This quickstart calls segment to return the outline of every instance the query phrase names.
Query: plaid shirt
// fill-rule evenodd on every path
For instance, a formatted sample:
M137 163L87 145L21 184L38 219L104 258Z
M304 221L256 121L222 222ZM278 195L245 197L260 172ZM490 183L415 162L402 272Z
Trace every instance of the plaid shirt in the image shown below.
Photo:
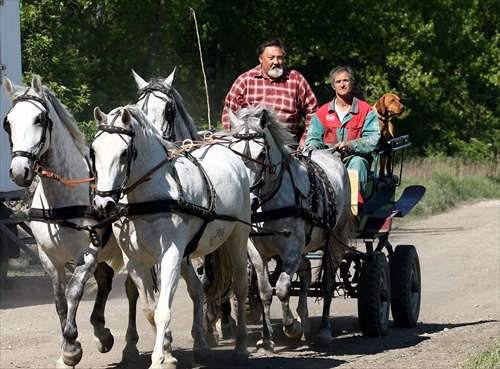
M261 73L261 66L259 65L239 76L233 84L229 92L226 97L222 117L222 123L225 130L231 129L227 111L228 106L234 112L249 105L253 105L264 104L273 108L277 116L277 121L286 125L288 130L294 134L299 134L301 121L305 118L305 131L303 136L304 138L310 122L318 107L317 101L315 95L306 79L298 72L285 67L282 77L276 80L271 81L263 77Z

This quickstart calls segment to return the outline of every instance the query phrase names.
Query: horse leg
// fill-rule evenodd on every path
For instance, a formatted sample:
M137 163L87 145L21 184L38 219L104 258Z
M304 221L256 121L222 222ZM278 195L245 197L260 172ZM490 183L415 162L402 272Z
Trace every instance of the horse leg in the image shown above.
M188 264L188 258L183 258L181 265L181 275L186 282L188 292L193 303L193 323L191 333L194 340L194 345L193 349L194 353L194 358L196 363L200 362L209 358L212 354L211 350L205 339L205 331L203 321L204 292L202 284L191 265Z
M219 342L219 334L217 329L216 324L218 317L219 307L216 301L207 301L205 305L204 316L204 321L206 340L210 347L216 347ZM213 258L212 254L209 254L204 257L203 269L203 273L201 277L204 292L207 292L210 288L213 282L214 267L213 264Z
M268 275L268 265L267 260L264 259L255 247L252 242L248 242L248 253L256 274L259 293L263 309L263 319L262 338L257 342L256 346L257 350L261 350L273 352L275 345L273 341L273 330L270 317L270 308L272 300L273 292Z
M94 247L89 247L85 252L81 253L76 261L76 266L71 278L66 288L66 299L68 306L68 313L66 323L63 334L65 340L62 346L63 350L62 359L65 365L74 366L78 364L82 358L83 352L80 343L77 341L78 333L76 321L76 313L83 294L85 284L94 272L97 266L97 258L98 252Z
M39 255L44 269L51 279L55 302L56 311L60 320L61 333L63 333L66 323L68 311L68 307L66 299L65 292L67 281L66 273L64 263L59 263L55 264L51 258L50 259L39 244ZM66 365L63 360L64 355L64 351L58 359L55 365L56 369L61 369L72 368L73 366ZM79 346L81 352L81 346L76 342L75 351L77 351ZM63 348L65 344L65 340L63 335Z
M292 285L292 278L299 265L301 256L296 257L289 252L282 257L283 262L282 271L276 285L276 295L281 302L283 317L283 332L290 338L296 340L302 338L303 331L301 323L294 317L289 304ZM290 244L289 249L294 248Z
M233 338L234 334L236 323L231 314L231 302L232 301L228 300L221 303L219 307L219 312L218 317L221 323L222 339L227 340Z
M322 261L323 275L322 279L323 281L323 288L324 292L322 316L320 330L315 340L315 344L319 347L330 349L332 348L332 339L330 319L330 315L331 299L332 301L335 285L335 274L337 261L336 259L340 260L340 256L330 255L333 252L325 250L326 255ZM327 244L336 242L331 236L330 239Z
M182 255L180 255L180 247L174 244L170 244L166 249L160 260L161 282L161 286L156 310L154 312L154 320L156 327L156 337L154 347L151 356L151 364L150 369L175 369L177 366L177 359L172 356L170 351L164 349L164 333L169 326L171 319L171 310L176 289L178 285L180 274L180 269L182 269ZM200 306L201 311L200 315L201 329L203 329L202 318L202 306ZM199 281L199 287L202 291L201 283Z
M311 323L309 319L307 301L308 295L308 291L310 286L311 280L311 264L308 258L304 255L302 255L299 267L297 274L300 280L300 291L298 303L296 311L298 315L303 328L303 333L306 340L309 340L311 337Z
M139 338L136 325L137 301L139 297L139 292L130 275L127 275L125 283L125 289L128 301L129 307L128 325L125 338L126 340L126 345L122 352L122 361L127 362L136 361L139 356L139 351L137 345Z
M98 288L96 298L92 314L91 315L90 321L94 329L94 337L98 350L102 353L109 352L113 346L114 342L114 338L109 329L105 327L105 319L104 315L105 307L109 294L112 288L112 280L114 276L114 270L105 263L97 263L97 266L94 275Z
M237 324L235 334L236 343L233 351L232 362L233 365L246 365L249 355L246 342L248 333L246 323L246 312L245 303L248 296L248 286L247 265L248 261L247 250L247 246L249 230L246 225L238 223L233 232L226 242L222 245L232 257L233 271L232 291L236 298L237 304Z

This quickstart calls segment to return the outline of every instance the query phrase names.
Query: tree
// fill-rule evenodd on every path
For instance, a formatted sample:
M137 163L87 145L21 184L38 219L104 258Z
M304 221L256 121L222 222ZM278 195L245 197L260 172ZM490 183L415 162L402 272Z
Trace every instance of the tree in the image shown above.
M22 0L21 5L23 56L23 67L27 79L33 71L41 74L45 83L55 90L80 121L92 121L92 109L98 105L105 111L134 101L136 90L131 74L132 67L145 78L155 75L166 76L178 65L179 71L175 84L199 128L206 128L207 108L196 34L190 6L196 11L211 104L211 122L220 121L224 98L236 76L259 63L255 51L264 38L281 37L287 46L287 64L302 73L313 87L320 103L328 102L334 94L326 80L329 72L336 65L351 65L356 72L360 88L371 105L385 92L398 93L407 107L407 112L396 124L397 134L410 134L413 145L412 153L422 155L438 152L481 160L498 160L500 151L500 70L499 17L495 0L437 0L432 2L417 2L409 0L392 0L374 3L368 0L314 1L288 0L285 6L276 0L246 2L193 0L188 4L180 0L144 0L139 2L127 0L74 0L70 2L51 0Z

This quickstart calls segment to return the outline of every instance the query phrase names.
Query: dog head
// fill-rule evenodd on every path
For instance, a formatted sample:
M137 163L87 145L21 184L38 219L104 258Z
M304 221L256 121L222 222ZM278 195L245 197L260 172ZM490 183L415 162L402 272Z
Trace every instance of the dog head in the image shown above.
M396 95L391 93L386 93L378 100L374 106L374 108L379 118L381 117L388 118L392 116L398 116L402 115L406 107L400 102L400 98Z

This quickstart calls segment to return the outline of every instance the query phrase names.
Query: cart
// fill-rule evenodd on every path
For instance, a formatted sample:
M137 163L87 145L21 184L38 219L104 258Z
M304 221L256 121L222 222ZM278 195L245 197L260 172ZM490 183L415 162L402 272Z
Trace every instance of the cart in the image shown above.
M392 222L395 217L404 217L421 200L425 193L425 187L419 185L407 186L396 202L396 189L400 186L403 173L404 153L411 144L407 135L390 140L387 148L378 150L374 154L373 171L369 173L368 181L362 209L358 209L357 192L353 200L353 212L358 218L356 234L352 238L357 247L348 247L336 276L336 289L339 295L358 299L358 318L362 333L366 336L377 337L387 334L390 311L397 327L415 327L419 316L421 296L421 276L419 260L415 245L400 245L393 247L389 240ZM255 322L260 319L261 311L256 277L249 262L249 281L250 285L247 314L248 320ZM388 155L393 174L398 167L398 173L382 182L375 178L381 155ZM323 296L321 288L323 281L319 280L312 283L307 296L319 298ZM276 268L269 276L273 289L280 272L280 261L276 259ZM305 255L312 261L319 263L322 258L321 251ZM293 281L291 295L298 296L300 288L298 281ZM359 243L364 243L365 251L360 250ZM357 177L351 182L357 186Z

